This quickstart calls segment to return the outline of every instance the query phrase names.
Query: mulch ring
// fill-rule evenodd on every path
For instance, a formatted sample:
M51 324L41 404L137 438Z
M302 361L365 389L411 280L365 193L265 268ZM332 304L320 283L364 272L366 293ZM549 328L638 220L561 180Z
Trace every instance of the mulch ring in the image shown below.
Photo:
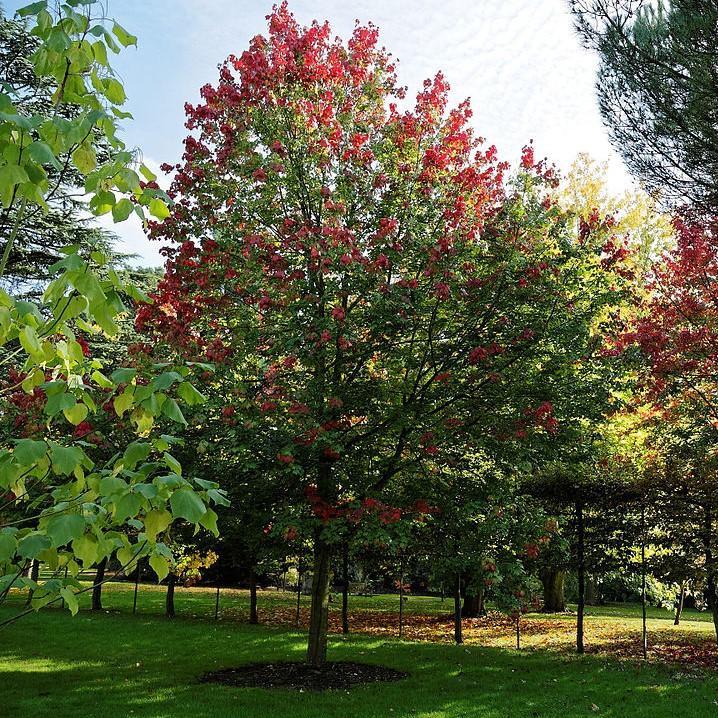
M257 663L213 671L205 674L199 679L203 682L214 682L239 687L270 688L286 688L304 691L320 691L336 689L344 689L371 683L397 681L407 677L407 673L383 666L350 662L328 662L321 670L300 662L278 662L276 663Z

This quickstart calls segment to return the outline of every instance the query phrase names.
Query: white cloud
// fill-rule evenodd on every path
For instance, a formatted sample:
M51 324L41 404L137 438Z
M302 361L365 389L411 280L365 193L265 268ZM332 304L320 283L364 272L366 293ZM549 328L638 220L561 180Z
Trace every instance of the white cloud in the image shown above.
M352 30L355 19L374 22L380 27L382 43L399 59L399 79L414 93L424 79L442 70L452 86L455 101L471 96L477 131L498 147L503 157L515 162L523 144L533 137L539 156L545 155L565 169L579 152L587 152L601 160L609 160L611 181L618 191L631 183L616 153L611 149L595 102L594 87L597 65L595 57L580 46L566 0L359 0L350 3L327 0L297 0L289 5L302 22L329 19L335 32L346 37ZM265 32L269 2L238 3L234 0L180 0L172 5L171 13L189 18L185 36L196 67L213 68L203 81L216 81L214 66L231 52L240 53L252 35ZM187 96L193 96L198 88L190 87Z
M595 101L596 58L579 45L566 0L359 0L350 3L334 0L291 0L290 6L301 22L329 19L335 32L346 38L357 19L374 22L380 27L382 43L399 59L399 79L413 94L424 79L442 70L452 86L455 102L470 96L474 110L474 124L478 133L497 146L502 157L516 163L523 144L533 138L538 156L545 156L565 170L579 152L587 152L600 161L608 161L611 186L617 193L632 184L618 156L611 148ZM122 54L116 62L130 98L130 109L137 119L128 125L126 135L129 146L139 145L149 157L172 163L178 160L185 133L182 107L186 101L195 102L201 85L217 81L217 65L231 53L240 54L254 35L266 32L266 19L272 0L124 0L110 8L128 28L139 36L139 48ZM157 247L145 239L138 222L111 227L120 235L123 248L138 252L148 264L158 264Z

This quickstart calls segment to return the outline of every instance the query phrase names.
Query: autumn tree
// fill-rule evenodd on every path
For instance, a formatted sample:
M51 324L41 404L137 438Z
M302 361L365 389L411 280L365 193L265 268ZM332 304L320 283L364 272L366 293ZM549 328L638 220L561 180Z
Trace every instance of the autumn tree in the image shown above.
M718 246L716 221L700 222L678 217L675 221L677 240L675 248L664 256L653 270L650 292L632 328L623 338L626 347L637 346L646 363L642 397L652 415L648 425L653 427L655 460L649 469L672 513L685 516L679 523L685 532L687 541L677 541L676 531L671 532L674 541L694 556L691 543L698 537L705 578L707 600L718 629L718 600L715 561L714 513L715 485L713 466L717 435L718 407L715 402L718 353L718 313L716 309L716 281L718 277ZM698 526L693 523L698 520L697 511L702 517Z
M221 65L219 84L204 86L201 105L187 107L189 130L183 161L174 167L172 215L152 228L155 239L178 243L169 249L167 271L152 304L139 314L138 326L167 339L187 357L231 363L236 375L235 410L258 444L288 432L272 469L290 471L302 483L315 519L313 584L308 662L319 667L325 659L333 521L342 516L342 501L383 500L397 481L429 486L435 470L490 437L528 438L557 431L552 405L543 397L543 359L579 360L586 327L585 317L621 289L612 272L626 251L597 217L577 240L550 197L556 175L526 147L516 180L506 185L506 165L471 131L469 103L448 109L448 85L441 74L425 82L412 108L406 105L390 56L380 48L374 26L358 26L347 43L332 39L328 23L300 27L283 3L269 17L269 35L254 38L245 52ZM596 282L588 293L585 278Z

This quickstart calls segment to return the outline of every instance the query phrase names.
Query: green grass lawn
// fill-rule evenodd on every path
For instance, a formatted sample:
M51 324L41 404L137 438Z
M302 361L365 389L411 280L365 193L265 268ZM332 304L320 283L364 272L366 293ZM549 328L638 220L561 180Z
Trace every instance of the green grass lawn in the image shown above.
M479 717L483 718L600 716L627 717L718 716L718 677L691 677L665 669L586 656L581 659L544 652L403 642L358 636L330 638L330 658L380 663L408 672L411 677L401 682L319 694L229 687L197 682L203 671L263 660L302 660L305 636L296 632L231 622L215 622L184 617L171 621L150 613L159 606L145 597L142 614L115 613L94 615L83 611L76 617L52 608L0 629L1 715L22 717L119 716L171 717L176 716L266 718L414 716L424 718ZM125 611L132 591L108 591L108 608L114 598ZM207 613L210 598L201 593L195 600L196 612ZM17 605L0 609L0 620L16 613Z

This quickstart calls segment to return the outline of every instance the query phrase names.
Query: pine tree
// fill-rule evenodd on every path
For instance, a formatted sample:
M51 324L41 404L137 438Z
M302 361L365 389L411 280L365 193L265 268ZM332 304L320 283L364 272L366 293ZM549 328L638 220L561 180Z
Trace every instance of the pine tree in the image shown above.
M718 86L715 81L718 58L718 2L714 0L678 0L651 2L644 0L570 0L578 30L586 46L598 51L601 60L597 83L599 106L613 143L634 175L667 206L690 205L694 212L704 215L714 214L718 207Z
M91 219L82 217L80 201L84 194L84 181L77 170L68 162L57 167L47 166L51 190L48 197L48 210L44 211L38 206L26 211L9 255L1 284L12 296L35 295L42 291L48 280L48 269L62 257L57 250L68 245L80 245L86 252L99 251L120 261L121 256L112 251L115 235L92 224ZM69 117L74 113L71 105L53 109L52 88L46 79L41 79L34 73L30 59L39 46L39 39L30 33L23 21L6 17L0 7L0 81L18 100L15 105L28 115L51 114L56 111ZM8 239L17 223L18 203L14 202L10 207L0 207L0 255L4 254ZM101 153L110 151L106 143L101 143Z

